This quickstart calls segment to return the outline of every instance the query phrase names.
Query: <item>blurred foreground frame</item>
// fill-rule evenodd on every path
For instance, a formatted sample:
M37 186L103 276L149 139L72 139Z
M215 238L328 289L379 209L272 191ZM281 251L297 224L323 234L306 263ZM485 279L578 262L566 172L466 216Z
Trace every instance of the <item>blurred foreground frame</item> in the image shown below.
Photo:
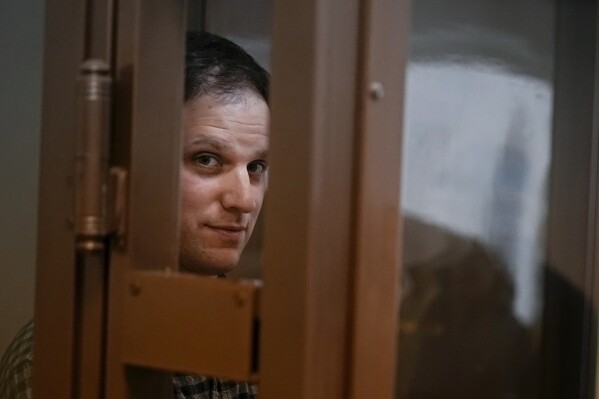
M247 283L212 281L177 273L178 165L181 138L171 133L181 131L182 79L186 8L184 1L139 0L121 1L50 0L47 5L38 251L34 396L57 398L164 398L172 396L171 372L183 370L236 378L259 378L262 398L362 398L365 392L384 399L393 397L395 353L395 320L399 298L400 232L399 190L403 80L409 15L407 1L295 1L275 4L273 15L273 114L272 176L265 222L264 290ZM119 168L126 175L124 217L120 240L105 236L103 248L76 249L77 235L69 222L73 216L75 144L79 131L75 85L82 62L98 58L107 64L113 82L109 166ZM230 307L236 316L228 321L239 327L232 338L244 348L227 348L231 355L250 353L235 359L247 366L239 373L179 363L182 358L153 344L197 339L196 329L168 331L169 325L151 322L178 319L177 300L217 301L218 312L208 311L203 316L226 317L221 307ZM256 314L261 316L260 372L255 376L255 352ZM384 87L384 96L372 91L373 84ZM157 300L167 291L168 301ZM174 356L172 365L164 358Z

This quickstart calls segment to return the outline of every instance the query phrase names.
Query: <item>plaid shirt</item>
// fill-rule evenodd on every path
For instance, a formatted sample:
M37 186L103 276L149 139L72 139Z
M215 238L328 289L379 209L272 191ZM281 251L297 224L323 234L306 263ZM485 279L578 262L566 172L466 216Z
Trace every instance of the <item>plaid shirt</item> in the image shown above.
M21 329L5 353L0 363L0 399L31 399L31 384L33 337L33 320ZM191 375L174 375L173 380L173 388L176 399L253 399L257 398L257 386L252 384L240 383L213 378Z
M253 399L257 398L257 386L249 383L240 383L213 378L191 375L177 375L173 377L174 390L176 399Z
M20 330L0 361L0 399L27 399L31 398L32 349L33 343L33 322L30 322Z

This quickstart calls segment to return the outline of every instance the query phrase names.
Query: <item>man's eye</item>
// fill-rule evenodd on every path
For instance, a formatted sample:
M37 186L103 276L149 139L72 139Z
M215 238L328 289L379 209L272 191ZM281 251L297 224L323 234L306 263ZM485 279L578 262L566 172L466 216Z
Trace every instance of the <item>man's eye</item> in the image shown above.
M253 174L261 174L265 173L267 167L265 163L263 162L253 162L247 165L247 171Z
M195 156L194 156L193 160L198 164L207 167L215 167L219 165L219 161L214 155L202 153Z

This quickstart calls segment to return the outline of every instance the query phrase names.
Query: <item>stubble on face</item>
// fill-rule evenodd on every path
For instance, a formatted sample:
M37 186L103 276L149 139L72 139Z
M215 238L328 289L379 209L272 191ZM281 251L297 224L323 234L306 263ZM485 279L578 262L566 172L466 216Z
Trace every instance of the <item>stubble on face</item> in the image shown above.
M184 270L203 275L225 274L236 266L242 251L250 237L260 210L266 187L269 111L265 102L258 95L248 92L243 94L234 102L225 102L213 96L203 96L186 104L184 114L183 160L181 166L180 267Z

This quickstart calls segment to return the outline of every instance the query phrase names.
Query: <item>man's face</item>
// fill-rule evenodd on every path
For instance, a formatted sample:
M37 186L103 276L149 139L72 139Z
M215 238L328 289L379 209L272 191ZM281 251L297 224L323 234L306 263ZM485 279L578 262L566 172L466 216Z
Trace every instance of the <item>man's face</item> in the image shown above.
M188 102L184 108L183 160L181 166L180 267L184 270L205 275L213 275L228 272L234 268L252 232L262 205L267 183L267 164L269 108L262 98L248 91L235 102L229 104L209 94Z

